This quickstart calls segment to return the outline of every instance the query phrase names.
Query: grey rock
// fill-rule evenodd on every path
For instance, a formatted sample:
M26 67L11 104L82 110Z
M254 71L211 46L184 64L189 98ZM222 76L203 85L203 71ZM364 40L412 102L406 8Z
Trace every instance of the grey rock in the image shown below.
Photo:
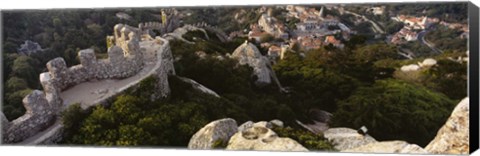
M268 59L264 56L262 56L260 52L256 46L251 43L250 43L246 42L235 49L231 56L233 58L237 60L238 60L239 64L243 65L247 64L248 65L254 69L254 73L257 77L257 82L256 80L257 85L263 85L270 84L272 80L270 76L272 71L267 67Z
M358 147L340 151L343 152L352 152L357 153L355 152L364 153L393 153L414 154L428 154L428 152L424 149L419 146L414 144L410 144L404 141L383 141L381 142L376 142L365 145Z
M273 128L272 124L270 122L264 121L260 121L255 123L254 122L253 127L260 127Z
M436 136L425 148L428 151L434 154L468 154L469 152L469 99L470 98L466 97L456 106L451 115L443 126L441 127Z
M348 128L331 128L323 132L325 138L326 138L333 143L335 148L338 150L345 150L354 148L372 143L378 142L375 139L367 134L365 136L358 133L357 130L352 129Z
M23 43L25 44L20 45L20 47L21 48L17 49L19 54L28 55L30 55L38 52L43 51L43 50L40 45L40 44L37 43L29 40L27 40Z
M324 123L328 123L333 115L330 113L326 111L318 109L313 109L309 111L309 115L313 120Z
M1 128L2 132L4 132L9 128L9 124L10 124L8 120L3 113L4 112L0 112L0 119L1 125L0 125L2 129Z
M228 142L229 138L237 132L237 125L236 121L230 118L224 118L226 119L222 119L211 122L194 134L190 140L188 146L189 149L210 149L214 148L212 146L215 142L220 140L224 142Z
M275 132L270 129L263 126L258 125L254 125L254 126L250 128L243 131L238 132L230 138L228 145L226 149L229 150L251 150L274 151L309 151L300 144L294 140L289 138L283 138L279 137Z
M272 120L269 122L272 126L280 127L284 127L284 125L283 121L276 119Z
M248 121L244 123L238 127L238 131L241 132L250 128L253 127L254 122L250 121Z

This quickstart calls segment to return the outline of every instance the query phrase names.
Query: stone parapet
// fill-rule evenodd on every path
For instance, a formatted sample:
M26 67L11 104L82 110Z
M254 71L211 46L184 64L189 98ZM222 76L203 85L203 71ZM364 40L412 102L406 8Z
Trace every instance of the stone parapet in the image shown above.
M61 92L71 87L81 83L95 79L121 79L133 76L139 72L144 66L144 57L139 43L140 39L139 29L131 26L121 24L117 24L114 28L114 45L108 48L108 58L104 59L97 59L93 49L86 49L79 51L78 55L81 63L68 68L64 59L59 57L51 60L46 64L48 71L40 74L40 83L45 91L35 90L23 99L23 104L26 109L26 113L22 116L10 122L5 117L1 112L0 117L2 124L2 139L3 143L17 143L35 135L52 125L63 109L63 101L60 96ZM170 51L169 46L163 46L161 50ZM165 69L173 69L173 64L171 64ZM157 72L160 73L172 73L170 72ZM160 58L164 55L158 54ZM171 51L169 55L171 59Z
M32 136L41 131L47 128L55 121L55 113L45 97L45 93L39 90L34 90L31 94L27 95L23 100L24 105L26 109L26 113L22 116L10 122L8 126L4 132L2 137L3 143L12 143L19 142L27 138Z

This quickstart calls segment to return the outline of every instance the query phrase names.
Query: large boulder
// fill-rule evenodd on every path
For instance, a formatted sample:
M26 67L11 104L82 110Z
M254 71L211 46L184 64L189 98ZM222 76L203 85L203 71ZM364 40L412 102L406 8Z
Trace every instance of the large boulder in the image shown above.
M428 152L424 149L419 146L414 144L410 144L404 141L381 141L383 142L378 142L372 143L358 147L340 151L343 152L352 152L357 153L355 152L364 153L396 153L417 154L427 154Z
M334 146L337 150L345 150L354 148L358 147L372 143L376 143L377 141L372 137L367 134L368 135L362 135L357 132L358 131L353 129L347 128L331 128L323 132L325 138L329 139L328 140L333 142Z
M228 143L227 150L249 150L272 151L309 151L300 144L294 140L289 138L283 138L279 137L274 131L265 127L255 126L241 132L238 132L234 135L232 137Z
M238 132L230 138L230 140L226 149L229 150L253 150L274 151L309 151L300 144L294 140L289 138L283 138L279 137L275 132L270 129L263 126L255 125L250 128L240 132Z
M283 127L283 122L277 119L275 119L269 122L265 121L260 121L255 123L251 121L248 121L244 123L238 127L238 131L241 132L249 129L253 127L260 127L273 128L274 126L279 127Z
M455 108L443 127L441 127L436 136L425 148L428 151L435 154L469 154L469 98L467 97L462 100Z
M213 144L218 141L221 141L227 143L230 138L233 135L237 132L237 125L236 121L230 118L224 118L226 119L222 119L214 121L208 124L193 135L189 142L188 147L190 149L212 149Z
M416 71L420 69L420 66L415 64L411 64L409 65L405 65L400 68L401 70L401 71L405 72Z
M284 127L284 125L283 121L276 119L272 120L269 122L273 127Z
M252 125L255 124L255 123L251 121L248 121L244 123L238 127L238 131L241 132L250 128L254 126Z
M431 58L429 58L425 59L423 62L419 62L418 65L421 67L429 67L434 65L438 63L437 62L436 60Z
M254 73L257 77L256 85L263 85L270 84L272 80L271 79L271 72L272 72L268 67L268 59L260 53L259 49L253 44L252 43L248 43L248 41L245 41L245 43L236 48L232 54L231 57L235 59L239 62L239 64L243 65L247 64L248 65L254 69Z
M251 126L254 127L260 127L273 128L272 124L270 122L264 121L260 121L255 123Z

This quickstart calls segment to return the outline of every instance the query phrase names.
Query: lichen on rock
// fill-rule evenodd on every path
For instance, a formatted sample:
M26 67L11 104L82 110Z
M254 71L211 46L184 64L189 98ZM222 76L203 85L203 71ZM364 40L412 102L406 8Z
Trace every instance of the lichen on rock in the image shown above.
M376 143L377 141L372 137L367 134L368 135L362 135L357 132L358 131L353 129L347 128L331 128L323 132L324 136L324 137L333 142L334 146L337 150L345 150L354 148L372 143Z
M469 99L470 98L466 97L456 106L451 115L443 126L441 127L436 136L425 148L428 151L435 154L469 154Z
M419 146L414 144L410 144L404 141L381 141L383 142L378 142L372 143L354 148L340 151L343 152L351 152L372 153L402 153L407 154L405 153L412 154L427 154L428 152Z
M230 140L226 149L229 150L253 150L274 151L309 151L296 141L292 139L279 137L275 132L270 129L266 127L266 124L261 124L265 122L259 122L254 124L248 124L252 126L252 127L246 129L238 132L230 138Z
M215 142L218 142L218 140L222 140L226 143L230 138L230 137L236 133L238 128L237 125L236 121L230 118L224 118L226 119L222 119L214 121L208 124L193 135L189 142L188 147L190 149L212 149Z

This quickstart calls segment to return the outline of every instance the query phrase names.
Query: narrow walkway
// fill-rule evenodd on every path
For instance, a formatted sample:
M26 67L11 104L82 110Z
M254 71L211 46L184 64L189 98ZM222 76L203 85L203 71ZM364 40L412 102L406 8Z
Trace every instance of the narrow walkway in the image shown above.
M159 50L161 49L163 45L156 44L156 41L142 41L139 46L146 49L146 51L153 51L157 53L157 59L146 58L143 60L153 60L151 61L146 61L144 66L142 70L135 75L131 77L123 79L108 79L96 81L91 81L82 83L68 89L60 93L61 98L63 99L65 108L72 104L76 103L80 103L83 109L96 105L100 101L108 98L137 83L148 76L154 73L157 68L163 63L159 60L161 53ZM21 142L16 144L23 145L34 145L39 144L43 142L47 139L61 132L62 126L60 117L58 117L56 122L52 125L43 131Z
M17 144L24 145L36 145L41 143L49 137L50 137L56 134L62 128L61 121L58 117L54 124L43 131Z
M108 79L96 81L91 81L82 83L77 85L62 92L60 95L63 101L65 108L72 104L80 103L82 108L85 109L96 104L100 100L111 96L116 94L119 89L132 83L132 82L136 82L142 79L152 70L154 66L153 62L149 62L148 64L145 64L144 68L137 74L131 77L123 79Z

